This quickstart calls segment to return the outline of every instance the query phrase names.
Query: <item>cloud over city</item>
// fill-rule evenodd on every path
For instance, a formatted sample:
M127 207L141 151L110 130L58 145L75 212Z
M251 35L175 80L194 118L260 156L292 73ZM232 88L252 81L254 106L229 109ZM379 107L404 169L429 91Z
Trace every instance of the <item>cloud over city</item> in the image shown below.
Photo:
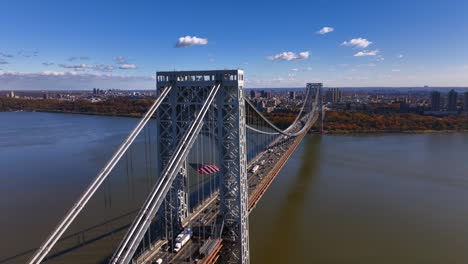
M302 60L307 59L310 57L310 53L309 51L305 51L297 53L289 51L290 52L284 52L271 56L267 57L268 60L279 61L285 61Z
M316 34L324 35L330 33L334 31L334 28L332 27L324 27L315 33L318 33Z
M121 64L119 67L119 69L126 70L136 69L138 67L134 64Z
M195 36L187 36L183 37L180 37L177 42L176 44L176 48L184 48L193 46L198 45L207 45L208 43L208 39L204 38L200 38Z
M115 62L118 64L125 64L127 63L127 59L126 58L122 56L119 56L115 58Z
M373 42L370 41L364 38L356 38L348 41L345 41L341 44L344 46L352 47L357 48L366 48L372 44Z
M369 51L366 50L358 52L357 53L353 55L356 57L361 57L372 56L376 56L379 52L379 50L375 50Z
M114 66L110 65L100 64L93 65L87 64L59 64L57 65L61 68L68 69L70 69L74 71L79 71L92 70L104 72L111 72L114 70Z

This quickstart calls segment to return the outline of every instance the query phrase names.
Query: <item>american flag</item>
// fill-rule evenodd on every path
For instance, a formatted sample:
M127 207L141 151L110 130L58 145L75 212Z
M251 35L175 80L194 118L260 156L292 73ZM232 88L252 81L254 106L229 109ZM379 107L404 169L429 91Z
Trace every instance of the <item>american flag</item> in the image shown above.
M220 170L217 166L210 164L206 164L204 165L203 165L198 169L197 170L198 173L203 174L212 174L220 171Z

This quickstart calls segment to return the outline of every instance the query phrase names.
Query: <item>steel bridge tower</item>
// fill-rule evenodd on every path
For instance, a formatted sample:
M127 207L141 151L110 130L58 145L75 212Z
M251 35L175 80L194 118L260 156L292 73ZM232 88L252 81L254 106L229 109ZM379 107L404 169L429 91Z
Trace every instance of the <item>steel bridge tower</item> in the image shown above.
M157 72L157 89L160 94L165 87L172 86L172 89L161 105L158 116L159 167L162 171L174 152L179 140L202 105L207 94L216 86L221 85L213 103L211 114L214 119L214 131L209 131L216 139L219 154L218 161L221 174L220 181L220 215L219 228L222 229L223 239L229 246L229 262L247 264L249 259L248 200L245 111L244 90L244 74L242 70L221 70L217 71L191 71ZM165 200L165 205L160 210L165 220L166 230L176 230L189 213L188 205L187 162L184 162ZM165 238L171 240L175 234L168 233Z

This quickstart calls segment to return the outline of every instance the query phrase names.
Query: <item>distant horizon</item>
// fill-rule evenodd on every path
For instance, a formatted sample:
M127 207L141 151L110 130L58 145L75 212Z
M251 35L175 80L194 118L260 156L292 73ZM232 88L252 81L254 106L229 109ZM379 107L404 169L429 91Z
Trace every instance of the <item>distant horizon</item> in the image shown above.
M344 87L336 86L323 86L324 89L332 88L345 89L378 89L386 90L384 89L395 90L400 90L411 89L424 91L425 90L429 91L438 90L452 89L457 90L468 90L468 86L411 86L342 86ZM109 90L132 91L155 91L157 88L151 89L123 89L115 88L103 89L96 87L88 89L4 89L0 88L0 92L57 92L86 92L93 91L94 88L99 89L105 91ZM269 90L282 89L305 89L305 84L304 87L244 87L248 90L253 89L265 89Z

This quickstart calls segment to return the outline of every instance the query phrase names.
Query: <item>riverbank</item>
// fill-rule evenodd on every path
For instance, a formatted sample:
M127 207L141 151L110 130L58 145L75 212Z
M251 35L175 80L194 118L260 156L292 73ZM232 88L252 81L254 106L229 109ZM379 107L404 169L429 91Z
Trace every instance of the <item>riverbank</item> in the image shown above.
M6 98L0 98L0 112L13 112L17 111L36 112L64 113L96 115L115 116L139 117L145 114L153 102L153 99L141 99L118 97L120 98L111 98L104 101L93 103L89 101L85 100L68 101L53 99L28 99Z
M16 112L20 112L35 113L33 112L42 113L46 113L65 114L82 115L101 116L120 117L141 118L143 115L139 113L127 113L129 114L123 113L112 113L92 112L85 112L67 111L41 110L20 110L16 111L0 111L0 113Z
M384 133L426 133L449 132L463 132L468 131L468 114L437 117L422 115L411 113L390 113L382 114L358 112L351 113L347 112L338 112L330 111L326 113L323 125L324 130L329 134L361 134ZM123 98L111 98L101 102L93 103L85 100L69 101L64 101L55 99L33 100L10 98L0 98L0 112L13 112L20 111L93 115L102 116L114 116L138 118L143 116L152 103L151 99ZM282 129L286 129L296 118L297 113L280 113L273 112L269 113L264 113L265 117ZM319 122L312 129L316 131L321 131Z
M468 132L468 130L420 130L404 131L382 130L371 130L363 131L355 130L353 131L327 131L323 132L326 134L333 135L343 135L364 134L428 134L447 133L464 133ZM319 134L322 132L316 131L313 132L313 134Z

